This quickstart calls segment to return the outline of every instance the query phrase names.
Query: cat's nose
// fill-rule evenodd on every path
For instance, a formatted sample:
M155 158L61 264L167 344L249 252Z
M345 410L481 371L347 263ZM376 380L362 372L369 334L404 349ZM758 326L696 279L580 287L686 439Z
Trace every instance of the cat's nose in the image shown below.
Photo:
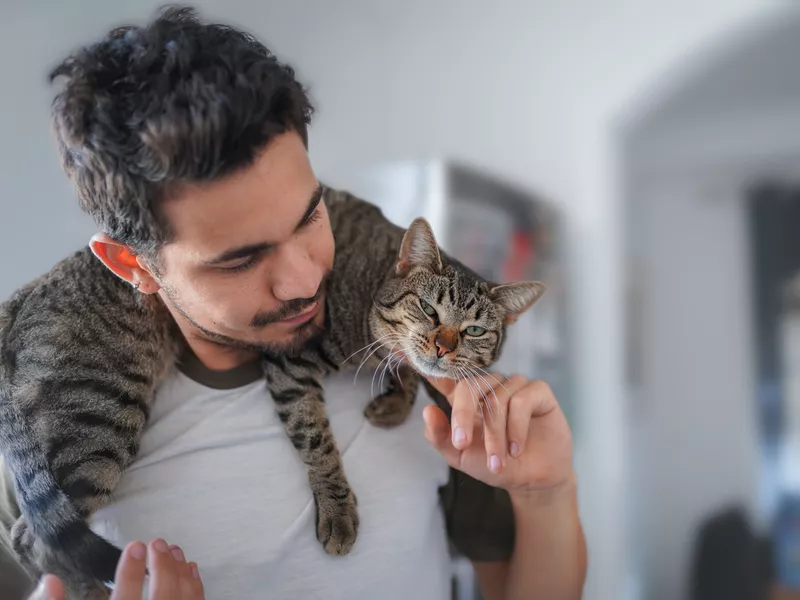
M437 348L437 356L440 358L456 349L458 342L458 332L452 329L446 328L441 328L436 334L434 342Z

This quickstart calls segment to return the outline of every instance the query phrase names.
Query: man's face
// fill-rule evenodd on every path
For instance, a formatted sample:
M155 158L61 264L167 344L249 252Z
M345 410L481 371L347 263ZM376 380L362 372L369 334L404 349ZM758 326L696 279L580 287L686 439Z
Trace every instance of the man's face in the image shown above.
M275 138L250 167L222 180L207 184L187 185L165 205L165 215L173 229L174 240L161 249L162 273L159 279L162 297L179 319L183 318L199 336L236 347L280 352L297 348L321 331L324 318L324 283L333 266L334 242L326 208L320 197L320 189L299 134L289 132Z

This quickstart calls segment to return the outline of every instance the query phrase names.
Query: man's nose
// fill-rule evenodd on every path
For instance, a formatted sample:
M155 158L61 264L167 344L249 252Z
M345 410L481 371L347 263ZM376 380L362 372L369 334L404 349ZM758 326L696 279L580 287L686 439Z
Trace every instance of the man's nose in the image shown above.
M324 270L315 263L305 248L297 244L289 244L282 245L275 257L275 263L277 268L273 270L272 292L277 299L284 302L300 298L311 298L316 294L324 274Z

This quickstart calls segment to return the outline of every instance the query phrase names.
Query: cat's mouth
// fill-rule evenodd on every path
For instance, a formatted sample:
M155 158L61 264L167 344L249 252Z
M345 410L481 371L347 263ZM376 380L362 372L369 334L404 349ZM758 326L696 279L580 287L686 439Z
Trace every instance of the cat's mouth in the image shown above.
M414 369L424 376L441 377L453 379L459 379L447 365L443 365L440 359L416 355L410 355L406 354L406 359Z

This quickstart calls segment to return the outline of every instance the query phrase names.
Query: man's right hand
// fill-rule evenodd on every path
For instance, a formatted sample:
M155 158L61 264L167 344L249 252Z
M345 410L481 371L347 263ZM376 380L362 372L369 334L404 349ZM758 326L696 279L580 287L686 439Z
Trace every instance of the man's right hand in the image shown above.
M147 548L140 542L133 542L125 548L115 574L115 587L110 600L140 600L144 589L146 567L150 574L148 590L150 600L204 600L204 592L197 565L193 562L187 563L181 549L177 546L169 546L162 540L152 540ZM63 584L59 579L51 575L46 575L37 589L27 600L67 600Z

